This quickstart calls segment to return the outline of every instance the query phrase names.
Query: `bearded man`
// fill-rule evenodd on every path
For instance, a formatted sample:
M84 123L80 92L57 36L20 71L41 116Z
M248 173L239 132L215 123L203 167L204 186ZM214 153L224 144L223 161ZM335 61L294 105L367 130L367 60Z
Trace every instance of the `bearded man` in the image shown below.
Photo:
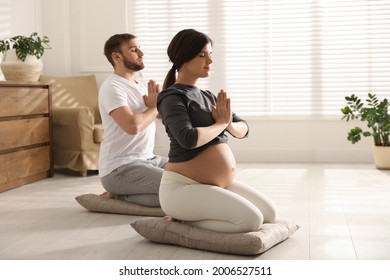
M99 174L102 185L106 191L100 196L116 199L120 199L137 204L150 207L160 207L159 198L159 187L164 167L168 159L153 154L156 128L155 120L158 114L156 104L158 95L162 87L153 80L149 81L147 85L135 77L136 72L144 68L143 55L135 35L125 33L112 35L106 42L104 48L104 53L108 60L114 68L114 72L108 76L102 84L99 91L99 107L104 129L104 136L100 151L99 168Z

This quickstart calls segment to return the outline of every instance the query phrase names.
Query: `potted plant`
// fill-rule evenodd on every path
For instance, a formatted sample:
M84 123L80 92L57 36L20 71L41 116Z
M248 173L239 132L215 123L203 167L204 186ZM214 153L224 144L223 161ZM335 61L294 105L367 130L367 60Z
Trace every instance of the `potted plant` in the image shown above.
M347 104L341 111L343 115L342 119L347 121L354 120L358 120L366 122L368 130L357 127L353 128L349 131L347 139L354 144L360 141L364 137L372 137L374 142L373 151L375 164L378 169L390 169L390 125L389 102L386 98L381 100L374 94L369 93L366 105L361 99L354 94L345 97Z
M35 32L28 36L24 36L20 35L7 39L0 40L0 53L4 54L1 64L1 69L7 81L17 81L34 82L38 81L42 68L41 58L44 54L44 50L50 48L49 39L46 35L41 37Z

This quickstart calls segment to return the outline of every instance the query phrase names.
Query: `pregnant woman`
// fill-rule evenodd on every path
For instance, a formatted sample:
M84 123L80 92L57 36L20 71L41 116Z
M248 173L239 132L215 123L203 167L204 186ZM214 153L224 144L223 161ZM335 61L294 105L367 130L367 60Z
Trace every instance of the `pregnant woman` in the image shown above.
M173 64L164 81L163 90L158 97L158 111L161 117L170 141L169 161L163 174L160 186L160 203L164 212L171 217L200 228L221 232L235 233L257 231L264 222L271 223L275 222L276 216L276 208L273 202L254 188L235 180L236 162L232 152L227 144L228 138L226 132L237 138L246 138L249 129L247 123L231 111L230 100L224 90L219 91L217 97L207 90L201 90L196 85L198 79L209 77L212 61L212 40L205 34L192 29L185 29L176 34L170 43L167 52L170 60Z

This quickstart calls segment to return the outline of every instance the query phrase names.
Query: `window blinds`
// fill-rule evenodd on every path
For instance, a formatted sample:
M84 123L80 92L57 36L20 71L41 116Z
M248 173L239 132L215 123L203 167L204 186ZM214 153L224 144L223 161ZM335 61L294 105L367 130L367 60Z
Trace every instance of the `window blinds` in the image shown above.
M142 72L145 79L153 78L162 83L171 65L168 60L166 49L172 37L179 31L185 28L194 28L207 34L214 40L212 73L209 78L200 80L199 87L210 89L216 94L221 88L226 89L232 100L233 110L241 115L256 116L340 116L340 108L344 106L344 96L355 93L363 97L369 92L374 93L381 97L390 97L390 1L360 0L311 0L273 0L222 0L218 1L204 0L195 1L183 0L133 0L134 30L145 54L144 59L146 67Z

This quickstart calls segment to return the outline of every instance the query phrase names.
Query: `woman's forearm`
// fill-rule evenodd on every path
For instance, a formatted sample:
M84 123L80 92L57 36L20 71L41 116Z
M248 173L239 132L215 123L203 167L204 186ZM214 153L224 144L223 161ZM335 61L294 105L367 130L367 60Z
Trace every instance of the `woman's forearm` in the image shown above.
M222 122L219 122L207 127L197 127L198 135L198 139L197 144L195 148L202 146L213 140L215 138L222 132L226 129L227 126L228 125Z
M247 135L248 131L248 127L246 123L242 121L238 121L240 122L231 122L226 129L232 135L237 138L243 138Z

